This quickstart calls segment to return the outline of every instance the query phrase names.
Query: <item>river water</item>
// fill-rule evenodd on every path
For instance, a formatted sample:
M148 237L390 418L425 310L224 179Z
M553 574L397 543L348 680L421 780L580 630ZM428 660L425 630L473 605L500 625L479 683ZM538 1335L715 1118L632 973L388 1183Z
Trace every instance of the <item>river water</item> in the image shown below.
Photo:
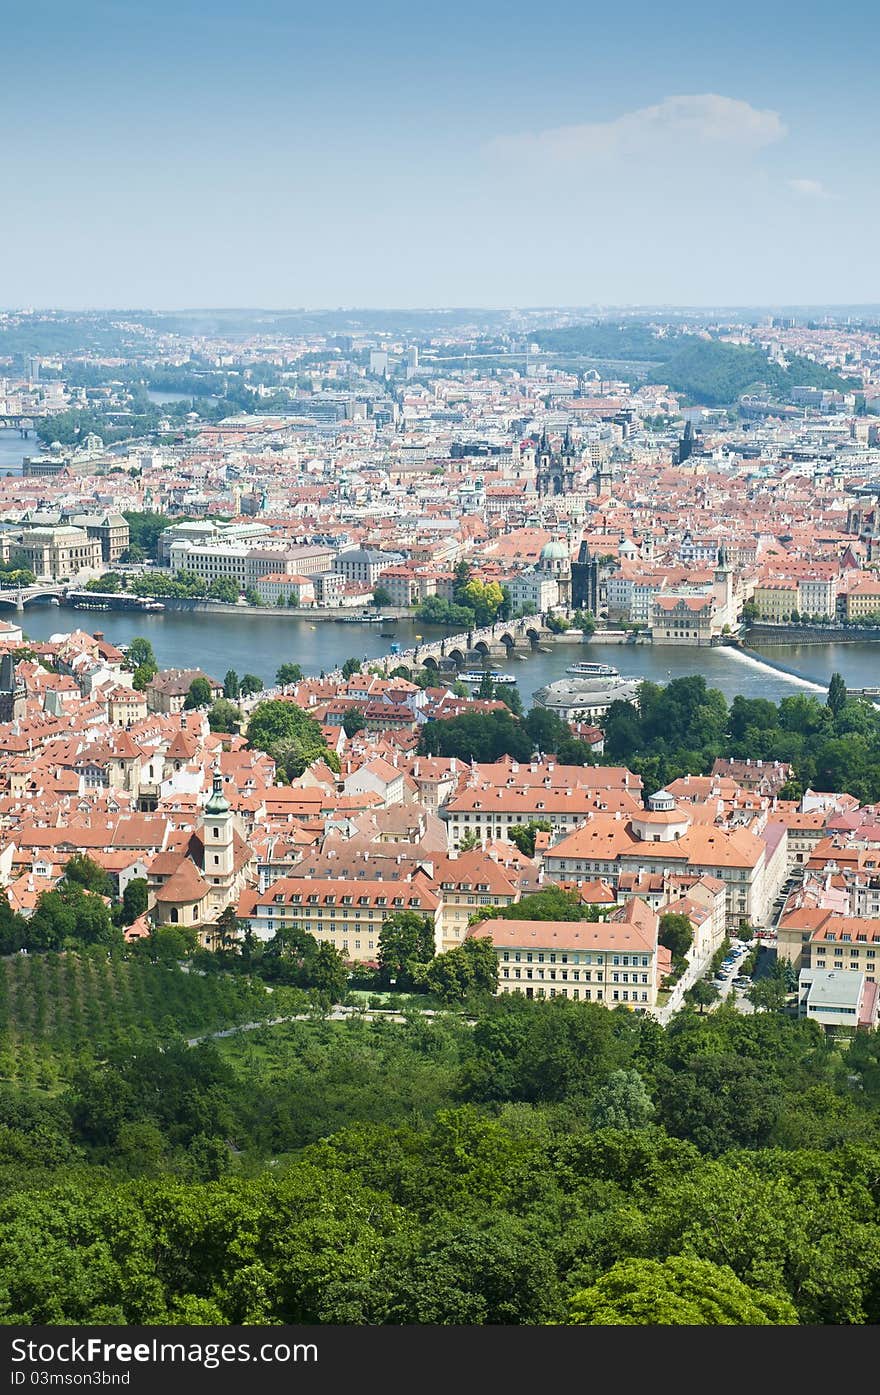
M21 474L23 458L27 455L38 455L42 449L40 441L31 432L28 438L22 437L17 429L0 429L0 475Z
M103 632L110 641L123 647L139 634L151 641L161 668L198 666L221 681L228 668L255 674L269 684L282 661L298 662L307 674L333 669L350 657L368 660L387 653L391 640L381 637L381 629L391 630L403 649L412 645L417 633L426 640L444 637L445 630L407 620L391 626L349 624L256 614L244 610L232 613L167 611L154 615L121 611L84 612L57 606L30 604L21 618L25 633L35 641L77 628ZM703 649L644 645L558 644L551 651L496 665L517 676L522 699L528 707L536 689L565 676L565 667L583 657L615 665L623 675L665 683L677 677L699 672L730 701L736 694L777 700L798 691L817 691L837 669L851 688L880 684L880 646L865 641L846 644L772 646L763 651L768 659L791 667L800 677L775 670L756 659L726 647Z

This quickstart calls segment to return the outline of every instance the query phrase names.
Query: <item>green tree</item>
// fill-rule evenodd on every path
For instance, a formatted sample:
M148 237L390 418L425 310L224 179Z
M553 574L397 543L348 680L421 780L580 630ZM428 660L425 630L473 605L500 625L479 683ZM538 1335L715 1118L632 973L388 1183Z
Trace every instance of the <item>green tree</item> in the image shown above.
M787 991L784 981L767 976L753 983L747 992L746 997L757 1011L780 1012L784 1010L786 1003Z
M155 671L159 671L152 644L148 639L139 636L132 639L126 650L126 664L130 670L135 671L143 665L150 665Z
M797 1314L790 1300L743 1283L729 1267L681 1254L662 1260L635 1258L618 1261L590 1287L572 1296L568 1322L578 1325L637 1325L666 1326L726 1325L743 1326L797 1324Z
M342 725L344 731L347 737L351 738L359 732L366 729L367 724L366 719L362 710L357 708L353 708L344 713Z
M387 587L379 585L375 587L372 596L372 603L376 608L386 607L392 604L392 597Z
M132 679L132 687L136 690L142 692L156 676L158 672L156 664L142 663L135 669Z
M659 923L658 942L671 951L673 961L684 959L693 942L693 928L689 918L685 915L667 912L661 915Z
M82 853L75 853L68 860L64 868L64 881L100 895L108 895L108 877L103 868L87 855Z
M406 990L414 984L412 966L427 964L434 957L434 932L430 919L411 911L396 912L386 919L379 934L378 947L379 981L386 987L393 985L399 990Z
M249 586L243 592L244 598L248 605L253 606L259 606L263 605L263 600L258 591L253 586Z
M259 692L263 689L263 681L257 676L250 673L246 673L241 680L240 691L242 697L247 697L252 696Z
M709 979L701 978L684 992L685 1000L697 1008L702 1015L706 1008L711 1006L720 998L720 991L717 985Z
M192 680L184 702L184 708L188 710L209 706L212 701L212 695L210 683L206 678L199 676Z
M130 925L141 916L145 914L148 908L148 884L146 879L138 877L131 880L126 884L122 898L122 920L124 925Z
M319 758L329 761L336 754L329 751L320 725L302 709L292 702L281 699L267 699L257 705L247 722L247 742L252 748L268 752L288 780L298 777L311 762Z
M835 672L832 676L830 681L827 698L827 705L835 718L839 716L847 702L847 689L844 681L839 672Z
M208 589L208 598L229 604L236 604L239 598L239 588L236 582L228 577L217 577L211 583Z
M227 733L233 733L237 730L242 719L241 709L234 703L225 699L218 699L210 707L208 713L209 728L212 732Z
M476 616L474 610L468 606L455 603L435 595L426 597L416 608L415 613L416 618L429 624L444 625L461 630L474 627L476 623Z
M241 695L241 683L238 674L234 669L230 668L225 675L223 686L225 698L233 702L238 700Z
M640 1129L646 1127L651 1121L654 1111L654 1106L644 1082L638 1071L631 1069L621 1069L612 1073L606 1083L600 1087L593 1101L591 1120L593 1127L597 1129L608 1128L621 1130Z
M303 678L303 672L299 664L295 663L284 663L278 669L276 673L276 684L280 686L292 685L301 682Z
M514 843L522 854L529 858L534 858L537 832L552 832L552 824L547 819L530 819L527 824L512 825L507 831L507 835L510 841Z
M483 995L495 993L498 982L498 964L496 951L490 938L472 937L447 952L436 955L417 979L445 1003L463 1003L476 994Z
M329 998L332 1003L341 1002L346 995L348 986L348 972L343 954L327 941L318 943L317 950L309 966L310 986L317 992Z
M353 657L350 657L343 663L341 672L344 679L347 680L356 674L359 674L362 670L361 661Z

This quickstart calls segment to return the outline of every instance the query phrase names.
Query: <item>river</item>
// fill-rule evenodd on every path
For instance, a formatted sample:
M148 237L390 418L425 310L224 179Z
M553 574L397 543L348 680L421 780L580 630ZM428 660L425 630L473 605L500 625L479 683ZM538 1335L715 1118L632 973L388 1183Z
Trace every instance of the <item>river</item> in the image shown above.
M183 402L189 403L193 401L193 393L168 392L156 390L146 390L146 397L156 405L162 405L170 403ZM215 405L221 400L215 396L198 394L197 399L200 403Z
M23 458L27 455L38 455L43 447L32 431L27 438L22 437L18 429L2 428L0 432L0 475L21 474Z
M446 631L407 620L391 626L348 624L257 614L243 610L233 613L167 611L154 615L121 611L81 612L63 607L37 604L29 606L21 618L26 635L37 641L78 627L103 632L110 641L123 646L140 634L151 641L161 668L198 666L221 681L228 668L257 675L268 685L282 661L298 662L308 675L340 666L348 656L368 660L387 653L390 641L379 633L389 628L403 648L413 645L416 633L426 640L442 637ZM865 641L846 644L773 646L766 650L767 658L793 668L801 677L782 673L745 654L726 647L699 649L647 645L558 644L548 653L540 653L497 666L516 674L526 707L537 689L565 675L565 667L583 657L617 666L623 675L661 682L699 672L730 701L736 694L777 700L798 691L816 691L838 669L850 687L875 686L880 680L880 646Z

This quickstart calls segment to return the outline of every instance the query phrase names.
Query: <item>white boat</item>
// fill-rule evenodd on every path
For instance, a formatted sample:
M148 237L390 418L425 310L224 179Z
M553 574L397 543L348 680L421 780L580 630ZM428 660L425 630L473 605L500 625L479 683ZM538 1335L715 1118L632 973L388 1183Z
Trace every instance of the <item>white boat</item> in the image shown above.
M619 670L609 664L597 662L580 661L567 667L565 671L570 675L578 677L603 677L612 678L620 676Z
M462 682L480 685L485 677L489 677L494 684L513 685L517 682L515 676L503 673L498 670L474 670L462 672L458 676Z

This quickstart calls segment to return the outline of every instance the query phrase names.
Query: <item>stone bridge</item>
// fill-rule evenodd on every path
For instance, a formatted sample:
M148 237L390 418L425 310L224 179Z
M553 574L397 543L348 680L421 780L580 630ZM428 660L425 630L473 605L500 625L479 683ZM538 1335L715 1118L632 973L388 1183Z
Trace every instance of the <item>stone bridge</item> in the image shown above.
M377 661L387 673L399 666L432 668L450 671L456 668L480 663L488 659L509 659L514 657L517 650L535 650L553 639L553 633L548 630L539 615L506 622L499 621L489 626L422 643Z
M42 600L60 599L64 592L64 587L50 583L37 583L27 587L18 587L0 590L0 604L12 607L19 612L23 611L26 605L31 602Z

